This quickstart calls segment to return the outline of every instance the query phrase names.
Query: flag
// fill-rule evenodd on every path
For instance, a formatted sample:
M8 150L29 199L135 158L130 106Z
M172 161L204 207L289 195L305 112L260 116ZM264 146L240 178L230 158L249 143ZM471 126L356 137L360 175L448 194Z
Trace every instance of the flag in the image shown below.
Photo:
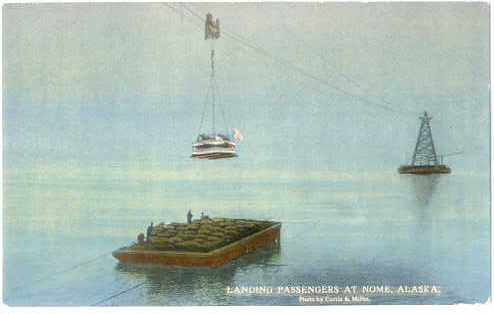
M236 141L241 141L243 138L242 134L236 129L233 129L234 133L233 136Z

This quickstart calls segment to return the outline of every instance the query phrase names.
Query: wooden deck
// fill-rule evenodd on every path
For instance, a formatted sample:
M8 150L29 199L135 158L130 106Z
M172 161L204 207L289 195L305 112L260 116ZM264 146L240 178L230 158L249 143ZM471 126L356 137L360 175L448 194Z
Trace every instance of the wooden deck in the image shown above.
M451 173L451 169L445 165L429 166L419 166L407 165L405 166L401 166L398 170L400 174L415 174L420 175L441 174L447 174Z
M125 263L146 264L156 264L187 267L218 267L235 259L243 255L253 252L258 249L279 244L281 223L277 223L265 229L232 243L209 252L193 252L173 251L143 250L124 248L115 251L111 254L121 262Z

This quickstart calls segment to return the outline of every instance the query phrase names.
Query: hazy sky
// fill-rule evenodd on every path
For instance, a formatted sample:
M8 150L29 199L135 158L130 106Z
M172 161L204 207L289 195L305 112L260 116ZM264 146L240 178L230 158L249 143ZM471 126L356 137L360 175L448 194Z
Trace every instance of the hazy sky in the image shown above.
M153 167L178 171L185 168L226 167L247 173L254 169L347 170L395 168L410 160L419 125L418 114L426 109L433 117L432 128L437 150L446 153L464 149L468 154L448 160L450 166L463 171L487 172L489 159L489 8L487 3L413 3L241 4L187 5L203 17L208 12L220 18L224 34L216 43L217 73L228 126L240 129L245 139L239 146L239 159L225 161L190 161L191 144L197 135L209 76L209 42L205 42L201 22L176 3L177 12L160 3L143 4L12 4L3 6L4 37L4 149L7 170L19 167L80 167L117 164L126 169ZM224 33L240 35L279 60L286 60L328 84L323 84L234 40Z

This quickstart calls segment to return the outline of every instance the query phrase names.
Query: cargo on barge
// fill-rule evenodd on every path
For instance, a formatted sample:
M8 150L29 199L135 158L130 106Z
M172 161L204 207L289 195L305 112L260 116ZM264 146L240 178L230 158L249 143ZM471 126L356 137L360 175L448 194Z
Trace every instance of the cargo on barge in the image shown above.
M156 226L147 241L120 248L111 254L122 263L149 264L189 267L218 267L244 255L255 251L259 249L279 245L281 225L279 222L238 219L230 219L222 218L214 219L197 220L189 224L160 224Z

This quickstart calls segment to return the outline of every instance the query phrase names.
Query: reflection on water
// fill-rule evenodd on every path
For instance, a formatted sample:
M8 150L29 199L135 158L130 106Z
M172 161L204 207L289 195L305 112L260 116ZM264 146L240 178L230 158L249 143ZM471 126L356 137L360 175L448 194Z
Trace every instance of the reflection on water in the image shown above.
M233 296L225 294L225 287L252 286L336 285L392 285L438 284L443 288L440 296L419 298L406 296L394 298L386 297L372 299L372 304L468 303L484 301L490 294L490 239L488 177L453 175L403 176L393 173L391 177L345 181L292 181L280 184L246 183L240 191L236 185L214 183L214 202L203 201L205 207L214 209L212 216L257 217L282 221L281 250L265 250L248 255L217 269L195 269L117 264L110 254L76 268L74 264L88 260L128 243L144 224L163 216L170 221L183 221L184 207L164 206L170 203L185 204L206 185L202 182L180 193L183 183L168 183L164 191L160 180L141 189L130 183L113 192L78 183L63 185L38 185L42 195L53 195L39 206L38 199L32 196L32 183L15 185L7 201L7 213L13 222L5 224L4 270L5 294L14 296L8 299L8 305L123 305L297 305L298 297ZM47 214L39 208L59 209L67 204L66 197L54 197L68 192L77 194L81 191L81 203L76 203L78 211L67 211L67 216ZM156 207L136 209L132 199L155 200ZM19 294L15 288L20 282L28 283ZM31 279L51 275L50 280L40 281ZM118 200L129 199L127 206ZM60 228L68 223L70 217L70 228ZM56 273L71 268L70 272Z
M121 275L133 281L144 281L144 287L146 295L149 299L154 300L158 299L162 302L168 304L179 304L178 300L187 300L187 304L195 303L200 304L220 304L229 303L224 292L225 287L234 285L234 278L237 271L242 268L251 267L261 270L264 268L279 266L280 252L280 247L274 247L272 248L259 250L251 254L246 255L232 262L217 268L191 268L151 265L138 265L118 263L114 269ZM187 294L191 299L184 298Z
M436 189L439 180L440 174L432 174L430 175L415 175L411 176L411 180L417 202L420 208L424 208L428 206L432 197L432 196Z

